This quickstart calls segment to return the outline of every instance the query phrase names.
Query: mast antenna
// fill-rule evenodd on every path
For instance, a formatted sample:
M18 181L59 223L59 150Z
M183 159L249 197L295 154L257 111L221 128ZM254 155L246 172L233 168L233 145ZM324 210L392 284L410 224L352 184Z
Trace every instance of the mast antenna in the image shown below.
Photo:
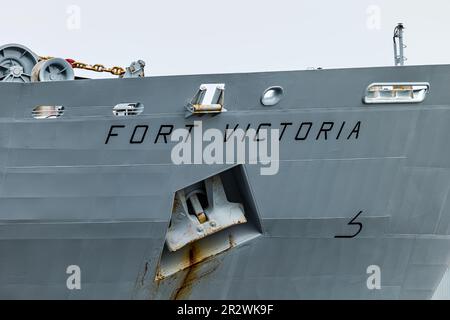
M404 48L405 50L406 46L404 43L404 27L402 23L398 23L394 30L393 42L394 48L394 61L396 66L403 66L405 61L408 59L404 56Z

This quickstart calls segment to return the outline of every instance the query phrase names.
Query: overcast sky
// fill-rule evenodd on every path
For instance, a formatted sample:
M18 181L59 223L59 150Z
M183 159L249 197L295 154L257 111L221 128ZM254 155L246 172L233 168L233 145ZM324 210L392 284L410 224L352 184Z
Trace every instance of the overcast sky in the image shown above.
M126 66L133 60L142 59L147 62L147 75L190 74L304 69L310 66L329 68L361 66L381 66L393 64L392 32L396 22L402 22L406 25L407 64L450 64L450 42L448 38L450 27L450 0L392 0L388 1L346 0L335 1L331 0L220 0L161 0L157 1L129 0L41 0L37 1L2 1L2 17L0 21L0 44L15 42L25 45L40 55L49 55L80 60L84 62Z

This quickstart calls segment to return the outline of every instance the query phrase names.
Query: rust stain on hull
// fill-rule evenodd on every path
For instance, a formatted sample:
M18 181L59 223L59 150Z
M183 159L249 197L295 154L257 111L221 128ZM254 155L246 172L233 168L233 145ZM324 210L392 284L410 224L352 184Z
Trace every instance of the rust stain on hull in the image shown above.
M215 259L210 259L212 260L205 261L201 263L193 265L192 267L187 270L182 282L180 286L176 290L172 298L174 300L183 300L188 299L190 295L195 284L196 284L202 279L213 273L219 267L220 263ZM209 266L208 270L201 270L205 265L205 263L213 262L217 262Z
M167 298L175 300L185 300L189 298L195 285L202 279L208 276L217 270L220 265L221 261L219 257L237 245L232 234L228 235L228 248L216 254L212 254L198 242L194 242L188 245L188 249L180 263L180 269L175 273L169 276L164 275L161 269L161 264L157 265L154 281L153 291L158 291L160 287L162 289L161 293ZM158 296L157 292L153 293Z
M210 256L204 256L200 250L200 248L193 243L190 246L188 257L189 261L189 267L183 271L186 273L179 287L175 291L172 297L173 300L183 300L188 298L192 291L193 285L203 278L209 275L215 271L218 267L220 263L217 263L210 268L201 272L203 267L208 263L213 261L217 261L217 256L221 255L236 246L233 236L230 234L228 238L229 240L229 247L225 250L217 254Z
M232 234L230 234L228 240L229 238L229 247L230 245L229 249L226 250L228 250L236 246L236 243L234 239Z
M132 295L133 299L137 297L138 296L141 289L145 287L145 280L149 270L150 262L148 261L146 261L143 269L141 273L140 271L135 281L135 283Z
M149 264L147 261L145 264L144 271L144 272L141 278L141 286L144 286L145 278L148 272Z
M189 295L190 293L191 288L191 284L196 280L196 269L198 266L195 261L195 252L196 248L192 245L189 250L189 255L188 253L189 263L190 267L188 268L180 286L176 289L172 298L174 300L179 300L183 299Z

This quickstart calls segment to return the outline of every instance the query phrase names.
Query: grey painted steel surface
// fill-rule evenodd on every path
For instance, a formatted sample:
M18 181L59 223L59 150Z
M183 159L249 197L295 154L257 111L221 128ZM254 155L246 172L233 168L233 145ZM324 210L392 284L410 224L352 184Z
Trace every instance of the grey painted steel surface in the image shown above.
M366 299L431 298L448 267L450 256L450 89L450 65L259 73L92 80L24 84L0 82L0 298L127 299L172 299L186 275L185 270L160 283L154 280L168 225L175 191L231 167L223 165L173 165L169 156L173 143L154 142L161 124L180 127L193 122L195 117L184 119L185 107L201 83L225 83L227 112L209 119L202 118L204 128L267 123L278 129L281 123L292 122L280 143L280 172L273 176L260 176L258 165L244 165L259 213L263 230L262 236L199 265L196 278L186 285L183 298L271 298L284 299L345 298ZM362 100L366 87L373 82L430 82L431 89L426 100L420 104L386 105L363 105ZM66 113L58 119L36 120L31 115L33 107L40 105L63 105ZM143 102L145 109L140 116L126 118L113 116L112 109L117 103ZM270 86L283 86L284 96L277 106L267 107L260 104L261 94ZM82 269L82 290L69 291L66 286L66 267L75 264ZM322 122L334 122L337 128L346 121L345 135L336 140L338 128L331 131L328 140L315 138ZM368 265L378 265L381 269L381 290L367 290ZM355 230L346 224L360 211L364 211L358 219L365 226L355 239L336 239L334 235L351 233ZM148 134L143 144L129 144L135 125L150 125ZM301 122L312 122L311 135L305 140L294 140ZM125 125L109 143L104 144L111 125ZM358 120L361 125L358 139L346 137Z

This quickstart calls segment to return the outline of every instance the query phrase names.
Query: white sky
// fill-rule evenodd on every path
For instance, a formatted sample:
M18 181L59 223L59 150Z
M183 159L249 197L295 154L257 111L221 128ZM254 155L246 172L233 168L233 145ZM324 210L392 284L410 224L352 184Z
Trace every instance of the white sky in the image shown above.
M142 59L147 62L146 75L217 73L304 69L309 66L332 68L359 66L380 66L393 64L392 32L396 22L402 22L406 25L407 64L450 64L450 42L447 37L450 30L450 0L387 0L383 1L351 0L275 0L184 0L126 0L68 0L8 1L2 0L2 17L0 21L0 44L15 42L25 45L40 55L49 55L80 60L84 62L126 66L133 60ZM76 12L71 5L80 10L79 20Z

